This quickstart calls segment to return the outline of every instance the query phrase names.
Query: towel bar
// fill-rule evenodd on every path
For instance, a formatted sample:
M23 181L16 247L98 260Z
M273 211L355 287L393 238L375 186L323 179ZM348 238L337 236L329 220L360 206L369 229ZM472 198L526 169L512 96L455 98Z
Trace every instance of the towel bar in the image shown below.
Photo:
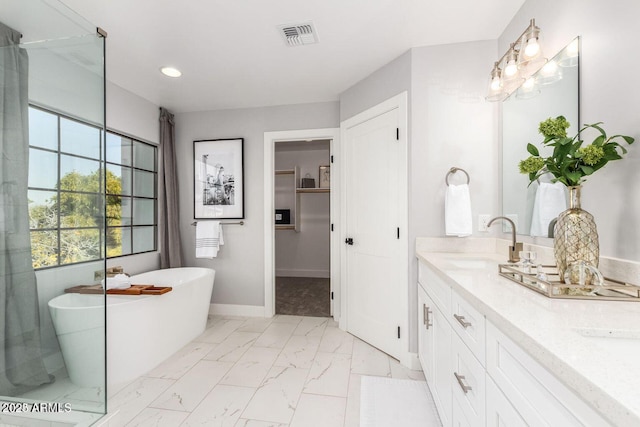
M237 222L223 222L220 224L225 225L239 225L243 226L244 225L244 221L241 221ZM195 221L191 223L192 226L196 226L197 225L197 221Z
M467 184L471 183L470 182L470 178L468 173L463 169L456 167L452 167L448 172L445 178L446 185L449 186L449 180L448 182L449 175L453 174L459 171L464 173L466 176L467 180Z

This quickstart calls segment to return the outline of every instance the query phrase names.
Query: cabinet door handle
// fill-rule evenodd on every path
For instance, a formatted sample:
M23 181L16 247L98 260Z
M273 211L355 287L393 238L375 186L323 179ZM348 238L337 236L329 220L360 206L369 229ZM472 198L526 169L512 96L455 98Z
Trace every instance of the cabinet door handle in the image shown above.
M459 373L454 372L454 375L464 394L467 394L469 390L470 392L472 389L472 387L464 383L465 377L465 376L457 374Z
M464 329L465 329L470 326L472 326L472 323L466 321L465 317L457 314L453 314L454 318L459 322Z
M423 304L423 322L426 328L427 330L428 328L433 326L433 324L430 318L430 314L432 314L432 311L425 305L427 304Z

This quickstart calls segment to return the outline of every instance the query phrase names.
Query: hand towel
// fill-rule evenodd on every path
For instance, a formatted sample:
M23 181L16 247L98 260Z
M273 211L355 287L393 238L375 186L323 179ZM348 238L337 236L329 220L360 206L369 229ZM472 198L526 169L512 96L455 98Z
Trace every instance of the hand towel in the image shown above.
M222 224L218 221L198 221L196 227L196 258L206 258L211 259L217 257L220 246L224 244L222 229Z
M532 213L532 217L530 233L531 236L537 236L548 237L548 231L549 223L562 212L567 209L567 200L565 186L559 182L553 183L541 182L536 192Z
M457 236L462 237L472 235L472 215L469 188L468 184L457 185L449 184L445 196L445 233L449 236Z
M113 277L106 278L106 290L115 289L127 289L131 287L131 281L129 277L125 274L118 274ZM101 283L104 289L105 285L105 279Z

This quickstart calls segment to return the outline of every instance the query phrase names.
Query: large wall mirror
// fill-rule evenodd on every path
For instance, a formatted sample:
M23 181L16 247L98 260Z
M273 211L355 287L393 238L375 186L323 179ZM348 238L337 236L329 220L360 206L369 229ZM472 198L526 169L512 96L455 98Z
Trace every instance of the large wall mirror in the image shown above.
M528 175L519 173L518 163L529 156L526 147L528 142L538 147L542 155L546 155L541 143L544 138L538 131L539 123L550 117L564 116L571 125L567 132L569 136L575 135L580 127L579 118L579 61L580 39L576 38L553 58L546 63L544 67L527 80L502 103L502 174L503 214L515 220L518 234L546 237L551 237L548 233L550 222L562 211L566 209L566 191L562 184L551 184L551 175L541 177L538 182L529 185Z

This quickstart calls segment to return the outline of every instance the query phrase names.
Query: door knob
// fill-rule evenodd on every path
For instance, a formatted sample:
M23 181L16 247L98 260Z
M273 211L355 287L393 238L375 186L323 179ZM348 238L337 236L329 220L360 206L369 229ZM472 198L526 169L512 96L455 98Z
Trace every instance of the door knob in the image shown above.
M353 238L346 238L345 241L345 243L349 245L353 245L354 241L353 243Z

